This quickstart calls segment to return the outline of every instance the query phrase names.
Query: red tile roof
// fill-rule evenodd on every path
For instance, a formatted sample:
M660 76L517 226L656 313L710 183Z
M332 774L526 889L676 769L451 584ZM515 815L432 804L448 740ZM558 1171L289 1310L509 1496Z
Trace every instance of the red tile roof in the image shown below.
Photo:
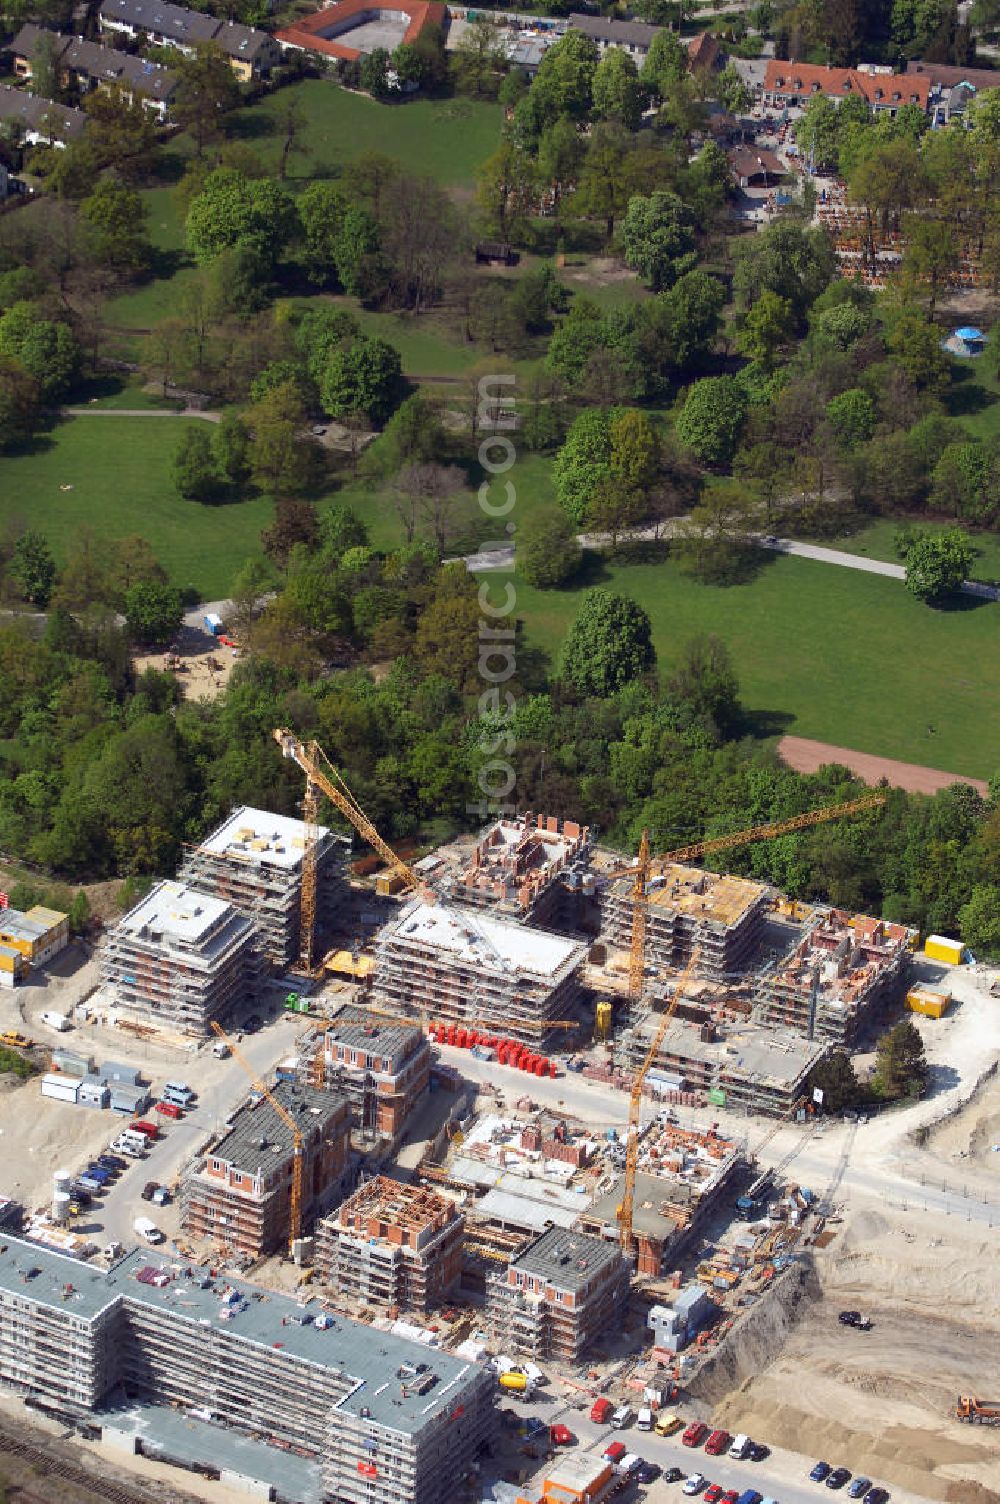
M689 66L693 68L698 67L709 69L714 67L718 59L720 51L716 38L710 32L702 32L691 38L687 44Z
M381 6L377 0L340 0L337 4L327 6L281 30L275 32L276 39L280 42L345 60L356 60L362 55L360 50L347 44L352 31L338 31L337 38L323 34L340 27L345 19L355 15L359 26L370 15L376 15L382 9L400 12L410 19L403 40L406 44L414 42L428 26L443 26L446 6L436 0L407 0L402 4Z
M855 69L837 68L771 59L767 64L763 88L765 93L805 97L820 94L833 98L860 97L873 106L916 104L925 111L928 104L930 83L929 78L907 74L871 73Z

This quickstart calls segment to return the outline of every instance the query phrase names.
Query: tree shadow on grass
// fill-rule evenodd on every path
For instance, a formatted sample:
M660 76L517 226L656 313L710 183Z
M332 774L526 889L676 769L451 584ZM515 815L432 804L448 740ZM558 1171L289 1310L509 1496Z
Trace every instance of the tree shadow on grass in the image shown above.
M975 372L970 366L955 366L952 375L952 385L945 401L950 415L957 418L976 414L998 402L998 397L977 382Z
M976 610L986 607L996 607L998 602L985 597L956 592L954 594L940 601L927 603L931 609L942 614L954 614Z
M185 154L166 148L157 154L153 164L151 176L153 180L153 185L160 187L173 186L183 177L189 159Z
M754 740L766 740L780 737L787 733L795 721L795 715L779 710L743 707L741 734Z
M236 111L227 117L224 130L229 140L257 140L273 136L277 133L276 123L271 116L263 112L253 112Z

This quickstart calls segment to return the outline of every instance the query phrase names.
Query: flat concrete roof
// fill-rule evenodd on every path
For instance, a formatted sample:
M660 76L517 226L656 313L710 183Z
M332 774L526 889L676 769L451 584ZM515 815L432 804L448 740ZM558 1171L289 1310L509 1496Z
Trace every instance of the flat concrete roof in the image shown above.
M778 1037L773 1031L751 1025L730 1029L725 1037L710 1042L701 1040L698 1025L676 1020L668 1026L661 1044L658 1059L668 1053L680 1055L687 1059L716 1065L748 1078L768 1079L785 1084L793 1083L826 1051L823 1043L785 1034ZM659 1015L654 1014L642 1022L637 1032L648 1041L659 1025Z
M301 865L305 846L305 823L300 820L250 807L244 806L237 809L201 843L200 850L219 855L234 855L250 865L267 865L295 870ZM330 837L330 829L318 825L318 841L322 843Z
M376 1422L404 1434L413 1436L459 1400L465 1384L483 1370L442 1351L350 1320L337 1313L325 1311L317 1299L302 1307L295 1299L228 1276L213 1278L207 1270L143 1248L130 1251L107 1272L9 1235L0 1241L0 1289L78 1319L92 1320L121 1297L153 1309L170 1312L187 1321L221 1326L240 1339L271 1351L278 1346L287 1356L343 1375L346 1393L335 1408L359 1419L364 1407ZM403 1393L404 1381L417 1377L417 1365L426 1365L424 1391ZM330 1323L324 1330L301 1322L305 1314L315 1317L323 1311Z
M206 1151L207 1158L220 1160L248 1174L267 1173L290 1156L294 1148L291 1130L267 1098L251 1098L238 1108L224 1137ZM299 1123L304 1138L308 1139L315 1128L324 1126L345 1107L347 1099L342 1093L288 1081L279 1081L269 1090L282 1107Z
M536 1275L560 1289L576 1291L587 1286L595 1276L620 1260L619 1248L602 1238L555 1227L544 1233L512 1263L511 1267Z
M637 1231L664 1241L686 1224L671 1217L661 1209L675 1203L675 1196L670 1193L676 1190L676 1184L637 1170L634 1193L633 1212L633 1226ZM618 1229L617 1208L621 1205L624 1192L624 1175L620 1175L608 1191L595 1199L586 1212L587 1224L597 1224L603 1227ZM689 1219L689 1210L681 1207L685 1220Z
M475 1217L481 1220L491 1220L541 1233L550 1225L565 1229L571 1228L586 1206L586 1199L581 1197L579 1206L568 1208L555 1201L546 1201L544 1196L529 1196L494 1187L474 1207Z
M217 925L237 915L230 904L175 881L162 881L142 900L119 921L119 928L138 936L144 927L150 931L150 938L174 939L189 945L196 945L210 935Z
M164 1405L137 1402L106 1407L95 1413L94 1420L103 1427L114 1428L141 1438L144 1456L173 1463L203 1463L209 1458L221 1469L272 1485L282 1498L293 1498L303 1504L321 1504L323 1493L320 1464L289 1451L279 1450L245 1436L220 1424L213 1424Z
M564 937L542 930L472 913L467 909L438 904L431 905L418 901L407 909L390 933L390 939L401 939L436 950L447 952L463 960L495 971L505 969L553 981L585 955L585 947Z
M415 1036L422 1038L422 1031L416 1026L409 1028L392 1024L381 1024L375 1017L369 1022L365 1017L352 1014L348 1018L340 1014L336 1023L325 1032L327 1045L339 1045L349 1049L389 1059L393 1069L401 1065L412 1051L411 1047Z

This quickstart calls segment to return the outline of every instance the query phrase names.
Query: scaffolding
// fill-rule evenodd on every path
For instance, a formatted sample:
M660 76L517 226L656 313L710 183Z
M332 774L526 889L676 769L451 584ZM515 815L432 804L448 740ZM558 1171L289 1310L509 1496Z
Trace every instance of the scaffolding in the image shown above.
M558 923L563 917L564 901L569 891L565 880L571 871L576 875L575 886L579 888L588 856L590 840L589 827L550 816L527 814L521 817L501 820L486 831L475 847L470 860L455 882L452 892L455 901L494 912L505 917L542 926Z
M238 999L257 989L260 979L260 959L251 922L230 905L177 882L161 882L114 927L100 955L101 982L113 992L115 1011L137 1021L182 1034L207 1035L211 1021L226 1013Z
M496 1341L505 1347L541 1360L552 1359L574 1365L613 1323L623 1321L629 1293L629 1267L619 1248L601 1238L560 1228L548 1229L503 1270L487 1280L486 1313Z
M383 929L376 951L375 999L390 1005L394 1014L425 1016L440 1023L477 1024L541 1049L560 1036L554 1024L569 1017L578 1000L586 949L582 944L547 931L475 915L459 906L413 904L396 923Z
M428 1189L403 1184L380 1176L364 1183L333 1215L322 1222L318 1230L316 1265L326 1283L351 1305L419 1311L426 1314L445 1303L461 1277L464 1218L452 1200Z
M905 926L863 916L852 917L838 909L822 913L786 959L780 962L763 989L757 1012L765 1024L821 1040L839 1048L853 1047L868 1021L877 1016L884 1004L903 991L910 963L909 932Z
M770 891L764 885L741 878L670 863L652 877L646 896L646 965L665 970L683 968L696 948L699 952L697 974L719 981L745 969L761 940ZM634 898L632 878L625 876L607 885L601 894L602 936L614 948L629 949L632 934Z
M331 924L343 890L340 881L342 842L326 828L315 825L315 844L307 851L308 825L303 821L244 806L236 810L197 847L187 849L178 877L189 885L226 902L253 922L266 957L278 967L288 967L299 953L303 872L307 855L314 858L316 866L317 917L321 927Z

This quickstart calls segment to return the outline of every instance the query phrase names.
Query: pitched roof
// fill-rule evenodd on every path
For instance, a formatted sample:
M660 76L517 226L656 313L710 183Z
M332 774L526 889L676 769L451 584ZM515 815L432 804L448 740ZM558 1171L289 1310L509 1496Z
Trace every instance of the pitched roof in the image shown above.
M775 153L768 149L755 146L737 146L726 153L735 176L742 178L749 178L763 172L774 177L784 175L788 170Z
M698 68L710 69L714 67L720 55L720 48L717 39L707 31L690 38L687 44L689 67Z
M812 64L771 59L767 64L763 86L764 92L800 96L824 95L831 98L859 97L871 105L916 103L923 109L927 108L930 87L928 79L909 75L867 71L862 69L832 68Z
M0 121L10 121L45 135L50 121L55 129L54 139L71 140L80 135L86 127L87 117L82 111L66 107L44 98L28 94L24 90L0 84Z
M214 40L221 24L217 18L172 4L167 0L103 0L100 10L100 17L111 22L115 21L164 36L178 42L190 44Z
M175 88L175 77L165 68L141 58L84 39L42 29L29 23L21 29L11 46L15 56L33 59L43 38L51 38L55 58L61 67L99 82L122 84L131 91L161 102L168 102Z
M977 90L1000 88L1000 71L984 68L972 68L955 65L940 64L918 60L910 60L907 65L907 77L925 76L932 86L953 87L965 83Z
M348 45L351 31L343 25L350 17L356 17L355 25L361 25L381 9L370 0L340 0L339 4L324 6L321 10L295 21L289 26L274 33L280 43L347 60L357 60L362 54L361 49ZM391 13L409 19L402 41L407 44L413 43L427 27L443 25L447 7L438 0L405 0L402 4L394 6ZM337 36L344 36L344 41L335 40Z
M642 22L626 21L572 12L568 18L568 26L589 36L596 41L604 41L610 45L640 45L648 48L662 28Z

